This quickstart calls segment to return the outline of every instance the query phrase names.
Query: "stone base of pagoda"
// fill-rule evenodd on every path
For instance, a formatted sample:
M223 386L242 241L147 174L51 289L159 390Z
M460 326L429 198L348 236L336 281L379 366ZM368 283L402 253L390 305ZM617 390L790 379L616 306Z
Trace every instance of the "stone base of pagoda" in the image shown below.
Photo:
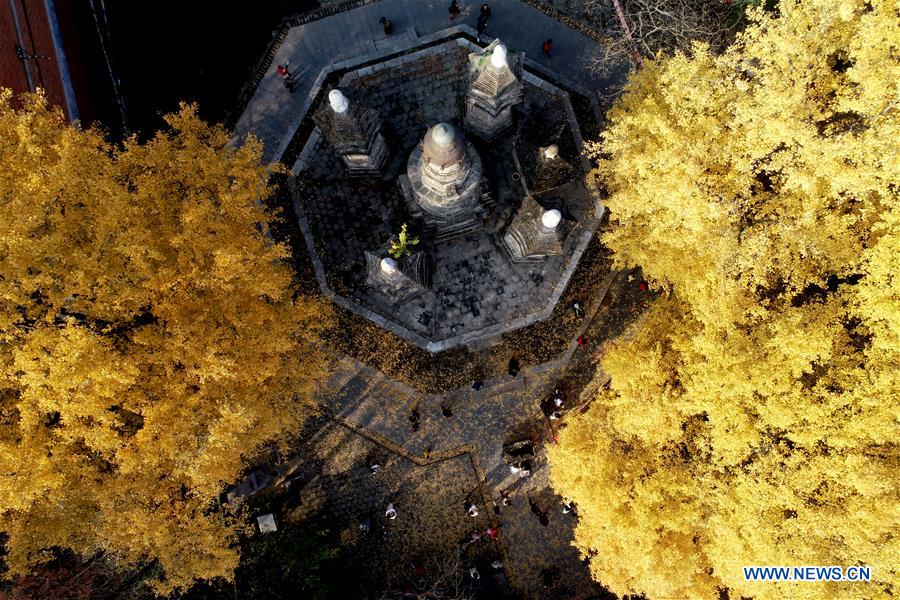
M426 291L428 283L428 270L426 257L423 252L415 252L410 255L398 260L388 257L382 257L385 249L375 252L365 251L367 267L366 285L382 294L394 305L400 304Z
M364 153L361 153L352 149L346 150L343 154L340 149L338 151L351 176L359 176L380 175L388 158L389 150L382 134L378 133L374 138Z

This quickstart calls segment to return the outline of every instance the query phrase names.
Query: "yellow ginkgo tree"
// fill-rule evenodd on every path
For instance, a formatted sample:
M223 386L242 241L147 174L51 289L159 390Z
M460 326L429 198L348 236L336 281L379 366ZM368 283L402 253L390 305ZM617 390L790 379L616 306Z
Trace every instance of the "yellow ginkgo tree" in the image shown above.
M99 132L66 125L60 111L49 108L41 95L23 96L21 109L13 109L9 90L0 93L0 440L0 531L7 533L7 575L21 574L47 558L53 547L69 548L86 557L102 553L123 568L153 563L162 575L155 583L161 591L186 586L196 578L230 577L238 561L234 531L213 508L216 495L239 475L246 461L263 443L287 439L315 408L312 394L327 365L314 345L316 332L328 318L327 308L294 293L286 250L266 233L272 216L260 203L269 193L269 169L260 163L261 146L253 140L239 148L229 148L226 130L201 122L191 106L167 117L169 128L143 143L131 138L122 145L108 144Z
M751 11L753 23L727 52L715 58L698 45L693 55L659 58L638 71L609 117L609 128L593 149L600 165L593 175L608 189L611 226L604 238L620 266L640 266L661 297L633 328L606 348L601 362L612 383L584 415L573 418L550 454L554 487L580 505L576 543L590 557L593 576L617 594L643 593L650 599L718 598L723 588L735 599L891 598L900 593L897 570L900 384L900 104L900 30L896 3L884 0L780 1L775 12ZM871 583L747 582L743 565L867 565Z

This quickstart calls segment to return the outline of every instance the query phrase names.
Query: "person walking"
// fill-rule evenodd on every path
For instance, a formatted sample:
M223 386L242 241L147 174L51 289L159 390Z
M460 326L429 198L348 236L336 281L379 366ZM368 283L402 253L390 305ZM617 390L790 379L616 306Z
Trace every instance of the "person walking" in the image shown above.
M559 419L558 418L564 404L564 397L560 389L556 388L551 396L547 398L540 403L540 407L542 412L545 417L551 420Z
M448 10L449 14L449 19L452 20L461 13L460 9L458 5L458 0L452 0Z
M555 406L551 398L547 398L540 403L540 407L543 414L546 418L549 418L550 414L556 410Z
M476 505L470 501L465 501L464 507L470 517L477 517L479 514L479 512Z
M289 68L289 61L284 64L277 64L277 71L282 80L284 87L292 93L294 92L296 84L294 77Z
M542 48L542 52L546 57L550 58L553 46L553 42L552 38L549 38L543 42Z
M393 25L391 20L383 16L382 16L379 21L383 28L385 35L391 35L393 30Z
M374 453L371 453L366 456L365 461L366 466L369 468L372 475L376 474L382 466L382 464Z
M549 523L549 519L546 511L542 510L534 500L534 499L529 496L528 500L531 512L536 516L537 516L541 525L546 527Z
M555 406L561 408L564 403L564 395L560 388L555 388L553 394L551 398Z
M584 319L585 313L579 302L573 302L572 307L575 314L578 319Z
M512 357L509 361L508 366L508 372L509 376L513 377L517 376L520 370L520 365L518 360L516 357Z
M481 534L474 530L470 535L468 540L463 541L460 545L459 552L464 552L467 548L473 544L477 543L481 538Z
M520 469L519 473L518 473L520 477L524 478L530 476L532 467L532 464L530 460L523 460L519 465Z
M389 503L386 510L385 515L387 518L392 520L396 518L397 516L397 512L392 503Z
M509 468L510 472L514 475L518 475L520 478L524 478L530 476L531 472L531 462L527 460L512 464L511 464Z
M417 408L413 408L410 414L408 419L411 424L413 433L419 431L419 426L420 414Z
M479 15L477 21L477 25L476 29L479 43L480 42L480 38L486 29L487 25L489 19L491 14L491 10L487 3L483 3L481 7Z
M481 35L483 34L486 29L487 23L487 19L480 15L477 21L476 31L477 35L477 41L480 42Z

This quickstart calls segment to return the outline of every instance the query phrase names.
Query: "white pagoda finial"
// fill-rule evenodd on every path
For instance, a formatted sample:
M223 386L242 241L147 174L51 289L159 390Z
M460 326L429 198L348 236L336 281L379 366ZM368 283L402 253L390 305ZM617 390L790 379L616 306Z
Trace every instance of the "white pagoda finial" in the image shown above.
M548 159L555 159L559 153L559 149L557 145L553 144L544 149L544 156Z
M328 96L329 102L333 111L337 113L342 113L346 112L349 106L349 101L339 89L333 89Z
M395 259L389 257L385 257L380 262L380 267L383 273L390 275L395 274L398 270L398 265Z
M450 124L444 123L440 123L435 126L432 132L432 137L435 144L441 147L446 147L450 145L454 139L456 134L455 130Z
M561 214L559 210L555 209L551 209L544 212L541 218L541 222L544 227L551 230L556 228L559 224L561 220Z
M502 68L508 66L507 57L507 49L503 44L498 44L494 49L491 58L491 63L493 67L498 68Z

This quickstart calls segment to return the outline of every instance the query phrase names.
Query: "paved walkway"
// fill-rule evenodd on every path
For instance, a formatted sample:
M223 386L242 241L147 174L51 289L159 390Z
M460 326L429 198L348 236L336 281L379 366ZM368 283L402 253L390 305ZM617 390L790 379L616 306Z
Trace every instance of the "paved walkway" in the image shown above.
M283 493L270 496L265 512L277 512L287 522L310 519L326 523L340 533L349 568L367 564L375 570L360 578L370 586L400 585L407 574L403 565L423 554L452 553L471 530L485 530L488 525L501 528L496 542L477 544L461 557L466 566L485 568L495 558L503 559L502 575L515 597L569 600L609 600L615 598L590 578L589 570L572 544L577 515L562 513L562 500L551 488L545 450L560 422L544 418L539 404L562 379L567 408L577 413L596 392L583 386L595 378L597 352L647 303L636 291L639 278L615 271L604 280L588 307L578 332L589 338L587 349L572 341L555 360L528 368L513 377L504 374L484 381L479 391L467 386L442 394L427 394L415 390L352 358L335 354L334 372L323 385L322 401L327 413L310 425L294 455L271 470ZM528 438L536 442L532 476L523 479L511 474L501 455L504 443ZM394 502L407 518L390 524L381 517L387 502ZM358 525L369 514L379 535L358 536ZM481 512L474 521L463 512L464 498L476 503ZM383 466L375 478L366 465L375 462ZM512 498L509 507L500 504L501 492ZM417 427L408 419L414 410L418 412ZM394 559L394 565L377 563L386 556Z
M480 507L493 518L492 502L499 502L501 492L509 493L513 503L508 507L501 507L495 522L501 524L501 546L505 561L505 571L514 590L524 598L549 598L572 599L607 597L605 591L594 582L571 542L577 517L562 513L562 500L550 488L544 445L553 435L550 424L541 414L540 403L564 377L571 378L576 361L591 361L593 356L573 341L557 360L526 369L514 377L504 375L485 381L482 389L461 388L444 394L423 394L389 378L379 371L343 355L337 358L336 370L323 388L331 391L322 400L337 421L379 442L383 447L422 465L435 464L464 453L471 455L479 478L485 486ZM608 307L624 293L625 278L614 273L609 276L589 306L582 330L592 338L598 326L602 327L609 316ZM523 479L511 474L502 457L503 444L528 437L538 442L533 475ZM414 428L409 418L414 409L418 414L418 425ZM548 522L542 523L535 511L546 513ZM574 394L567 399L570 406L578 401ZM443 414L449 408L451 416Z
M500 525L504 569L514 591L522 598L573 599L595 598L604 592L591 578L571 542L576 518L562 513L561 499L550 489L548 469L542 444L538 447L533 476L523 479L511 474L502 457L502 443L528 437L544 441L550 434L548 423L541 415L538 402L551 392L553 386L563 374L563 365L553 365L548 369L530 370L515 377L501 377L487 383L483 390L461 389L445 395L423 395L386 377L375 370L344 357L327 387L337 391L325 400L339 420L359 431L376 433L383 446L402 455L411 455L424 464L439 464L462 451L470 454L486 486L484 497L476 501L483 515L494 517L491 503L500 501L501 490L512 496L511 506L501 508L494 522ZM420 413L418 428L414 431L408 417L414 408ZM533 504L548 516L547 524L543 525L531 508ZM443 416L442 405L452 410L452 417ZM429 498L428 502L440 502L440 498Z
M466 514L464 504L468 499L483 506L486 493L482 474L475 458L464 448L440 460L425 463L418 457L405 455L388 441L339 420L324 423L307 446L311 451L295 464L299 469L289 475L293 482L277 511L283 523L305 522L330 529L341 541L340 569L354 575L332 585L336 593L355 598L372 597L380 590L405 588L416 580L409 565L414 562L426 567L432 566L429 557L457 555L466 580L469 566L477 566L487 576L497 571L487 566L494 560L506 561L502 540L491 541L486 537L460 554L458 545L475 531L481 532L499 523L492 511L481 511L475 519ZM389 520L384 513L389 502L398 512L397 520ZM382 465L375 474L368 468L373 462ZM368 530L359 529L364 522Z
M452 21L448 19L449 0L381 0L376 2L292 28L277 50L271 65L235 126L236 139L244 139L249 132L263 140L265 161L279 161L316 88L319 75L324 68L335 63L392 48L399 49L409 47L419 38L462 25L475 28L479 2L460 2L466 12ZM594 77L589 71L590 56L599 49L598 43L519 0L491 0L492 15L482 42L486 44L497 36L512 50L522 50L536 66L575 83L593 93L607 91L612 81L608 78ZM298 85L292 94L285 88L274 67L289 61ZM385 36L378 21L381 16L388 16L395 23L393 36ZM540 52L542 41L553 38L554 48L550 59Z

